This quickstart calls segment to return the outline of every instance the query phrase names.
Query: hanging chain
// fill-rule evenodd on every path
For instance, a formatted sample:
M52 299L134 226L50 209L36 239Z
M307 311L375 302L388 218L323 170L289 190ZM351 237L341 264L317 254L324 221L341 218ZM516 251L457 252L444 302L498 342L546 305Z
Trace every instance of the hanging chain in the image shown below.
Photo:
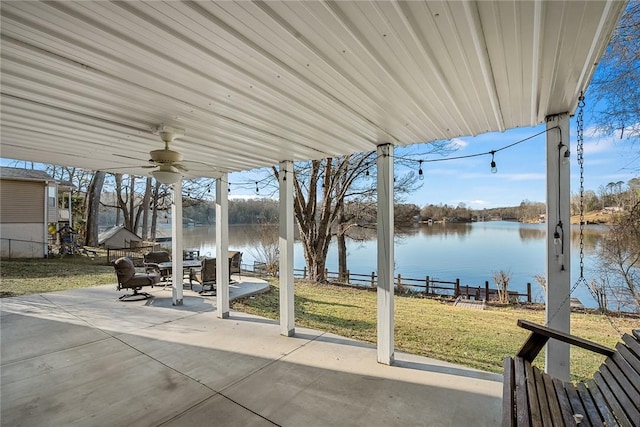
M588 283L584 276L584 230L585 224L584 213L585 209L584 184L584 107L585 105L583 93L579 98L577 120L576 119L577 137L577 159L580 170L579 207L579 255L580 275L578 279L571 289L570 295L582 284L586 287L594 299L597 299L597 296Z
M580 204L579 211L580 215L579 220L580 234L580 280L584 280L584 228L585 224L584 215L584 153L584 109L585 103L583 94L581 94L579 98L577 121L577 158L580 170Z

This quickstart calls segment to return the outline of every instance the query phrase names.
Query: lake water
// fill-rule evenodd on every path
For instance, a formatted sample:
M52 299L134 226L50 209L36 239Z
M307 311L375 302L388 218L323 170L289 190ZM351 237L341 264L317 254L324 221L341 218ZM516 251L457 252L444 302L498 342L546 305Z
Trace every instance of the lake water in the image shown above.
M452 281L459 277L462 285L483 286L487 279L493 288L492 272L499 270L509 270L512 275L509 289L524 293L528 282L532 283L533 298L542 301L542 292L532 276L545 273L545 224L523 224L515 222L493 221L464 224L446 224L420 225L397 232L395 242L395 273L407 278L423 279L427 274L433 279ZM374 230L361 230L358 241L348 241L348 269L355 274L369 274L376 271L377 250ZM260 226L229 226L229 249L243 251L243 264L253 265L253 261L257 258L256 243L257 236L261 235ZM215 256L215 227L193 227L184 229L184 248L199 248L201 255ZM586 226L585 231L585 275L588 281L595 261L595 248L607 228L603 226ZM579 279L579 226L572 226L571 251L571 270L572 284ZM596 303L586 287L579 287L571 294L588 307L596 307ZM301 269L305 266L302 245L297 241L294 246L294 268ZM337 272L337 248L334 242L330 248L327 263L328 271Z

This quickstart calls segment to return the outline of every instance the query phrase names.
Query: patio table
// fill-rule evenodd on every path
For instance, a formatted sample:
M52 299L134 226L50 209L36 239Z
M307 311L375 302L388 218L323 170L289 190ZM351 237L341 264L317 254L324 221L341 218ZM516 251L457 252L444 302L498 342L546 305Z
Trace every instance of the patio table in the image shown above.
M188 270L190 274L189 275L189 285L192 286L192 280L193 276L191 273L193 269L201 268L202 265L200 260L183 260L182 265L183 263L183 272ZM172 269L173 263L171 262L163 262L158 264L158 268L162 271L166 271L170 274L172 273Z

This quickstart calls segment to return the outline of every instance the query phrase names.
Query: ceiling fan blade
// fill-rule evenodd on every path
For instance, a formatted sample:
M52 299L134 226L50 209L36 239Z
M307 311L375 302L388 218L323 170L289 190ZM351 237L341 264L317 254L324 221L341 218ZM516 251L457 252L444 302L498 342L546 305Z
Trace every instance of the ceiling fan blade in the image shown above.
M124 166L120 167L106 168L101 168L98 170L107 172L112 171L116 171L128 169L150 168L150 166Z
M113 155L119 157L125 158L138 161L144 161L137 157L133 157L125 155L118 154L114 153Z
M185 172L189 172L189 170L185 165L178 163L172 163L171 165L178 169L179 170Z

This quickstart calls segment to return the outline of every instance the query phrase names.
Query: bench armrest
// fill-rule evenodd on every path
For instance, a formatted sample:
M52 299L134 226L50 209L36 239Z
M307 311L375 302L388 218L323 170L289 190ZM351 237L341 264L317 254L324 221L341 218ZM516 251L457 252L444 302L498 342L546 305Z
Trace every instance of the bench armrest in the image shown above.
M529 338L525 342L517 354L517 356L532 362L550 338L558 340L607 356L613 356L614 350L603 346L597 343L568 334L561 331L540 325L521 319L517 322L518 326L531 331Z

